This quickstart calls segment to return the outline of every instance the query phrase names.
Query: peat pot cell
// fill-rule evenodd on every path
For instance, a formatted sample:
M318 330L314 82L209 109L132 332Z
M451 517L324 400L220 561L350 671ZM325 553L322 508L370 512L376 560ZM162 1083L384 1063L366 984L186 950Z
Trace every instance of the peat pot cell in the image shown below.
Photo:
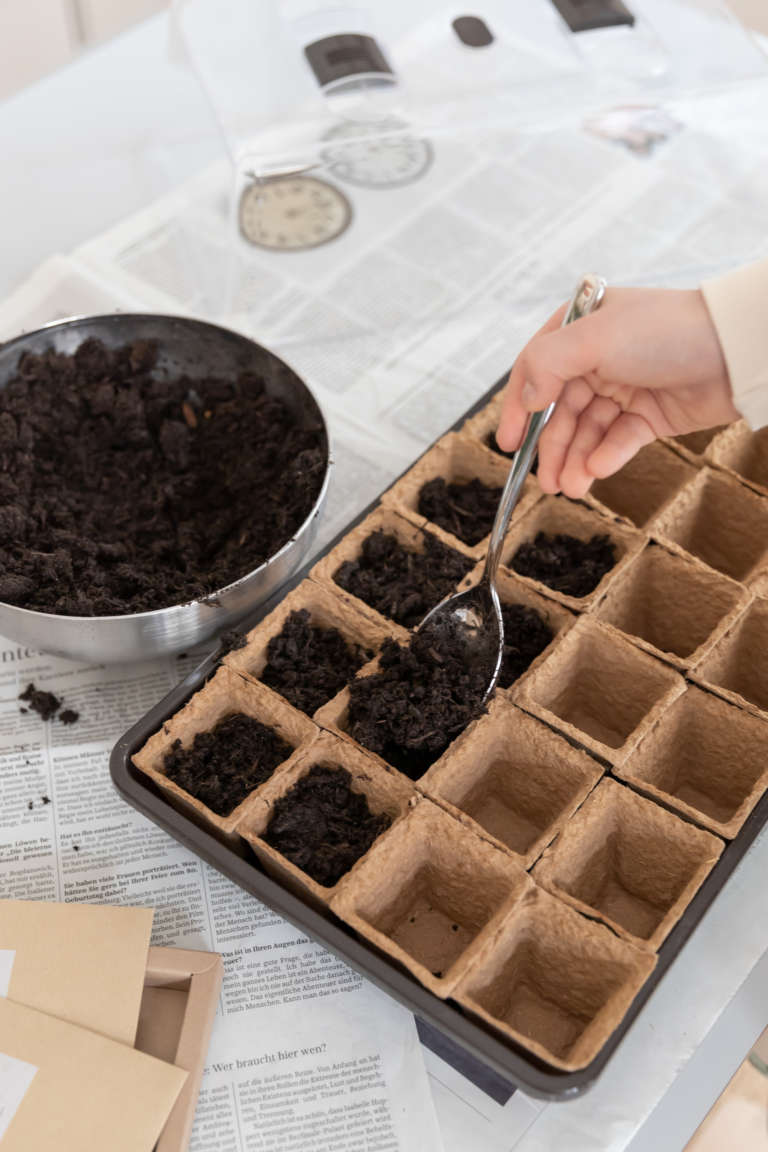
M504 625L504 657L497 685L499 689L516 688L525 676L544 659L554 641L573 624L575 617L567 608L541 594L508 571L499 569L496 582L500 598ZM481 561L461 585L462 590L475 585L482 577L484 566Z
M639 528L644 528L683 485L695 476L695 468L659 442L654 442L642 449L618 472L611 477L593 482L588 498L588 502L597 504L599 508L624 518Z
M740 610L748 597L747 591L728 578L691 559L672 552L657 544L649 544L611 587L596 611L599 620L636 639L644 647L663 656L680 667L687 667L707 652Z
M386 640L377 660L364 668L351 684L316 714L317 722L324 728L345 736L413 780L419 779L482 712L484 695L492 673L492 666L484 667L466 659L464 644L453 636L437 636L431 631L421 630L412 636L406 645L399 645L393 640Z
M133 758L133 763L161 789L172 804L229 839L237 839L235 830L246 809L249 799L276 771L282 771L320 732L315 725L262 686L251 682L224 666L200 691L152 737Z
M657 519L654 525L654 534L673 543L702 560L707 564L738 581L745 581L765 563L768 552L768 501L727 476L703 468L690 484L685 487Z
M460 977L488 946L505 914L533 884L525 873L511 858L475 835L430 801L424 799L404 820L380 838L332 900L332 910L371 943L400 962L437 996L448 997Z
M450 433L419 460L415 466L383 496L382 500L435 532L446 544L476 559L483 555L509 469L509 463L464 434ZM538 499L538 489L534 481L527 481L512 521Z
M416 627L430 609L456 588L472 567L472 560L446 545L431 532L425 532L392 510L381 507L372 513L312 569L312 578L328 586L382 626L389 627L392 622L407 629Z
M645 538L633 529L619 524L563 497L545 497L510 529L502 554L502 563L520 577L531 581L536 588L570 606L583 609L594 602L642 545Z
M669 446L696 463L700 463L709 446L718 435L729 426L721 425L709 429L701 430L673 437L666 441Z
M640 988L655 967L655 956L619 939L604 926L590 921L540 888L533 888L512 909L492 946L461 982L453 996L461 1005L517 1043L559 1069L576 1070L589 1064L621 1022Z
M227 654L223 663L250 679L262 682L302 712L310 715L340 691L375 654L392 630L376 623L358 611L329 589L311 580L305 580L248 634L246 645Z
M616 769L617 774L630 783L726 838L734 838L768 785L768 723L697 687L690 687L671 706L658 724L639 744L623 764Z
M388 772L349 743L325 732L284 771L264 786L238 829L266 870L287 887L316 904L326 905L341 881L370 848L376 839L408 812L417 797L412 785L397 774Z
M693 678L708 685L727 698L751 711L768 713L768 600L759 597L744 612L705 658L695 666Z
M622 761L642 736L656 721L673 699L685 689L681 676L622 637L587 618L582 618L560 642L550 658L539 667L525 683L521 696L522 705L613 764Z
M724 842L608 778L599 784L533 870L534 880L587 915L595 915L620 935L641 946L657 951L722 853Z
M768 495L768 427L753 432L744 421L739 421L720 434L712 443L707 452L707 457L710 462L735 473L764 495Z
M573 748L564 738L502 698L497 698L475 727L471 740L460 741L426 777L419 787L479 833L517 857L523 866L528 869L567 821L602 776L602 769L586 752Z

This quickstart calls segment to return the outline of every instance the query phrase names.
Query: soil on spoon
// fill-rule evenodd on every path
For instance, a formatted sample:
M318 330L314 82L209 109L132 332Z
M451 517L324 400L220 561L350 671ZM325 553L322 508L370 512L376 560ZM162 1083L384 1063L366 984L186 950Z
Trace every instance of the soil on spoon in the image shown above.
M348 730L353 738L414 780L421 776L470 722L482 713L484 696L493 668L468 659L464 642L452 627L439 627L416 632L407 646L400 646L393 640L387 640L382 647L378 673L351 681Z
M270 639L267 650L267 663L260 677L262 682L279 693L298 709L310 715L341 690L373 654L356 645L350 645L339 630L333 627L326 628L311 624L309 610L301 609L290 614L281 632Z
M176 740L162 762L165 776L220 816L227 816L255 789L269 778L277 767L292 754L293 748L272 729L253 718L241 713L234 713L220 720L211 731L197 734L189 748L182 748L180 740Z
M497 685L502 688L510 687L526 670L554 638L554 632L540 614L535 610L525 605L515 604L501 604L504 629L504 655Z
M328 887L335 885L368 850L374 841L392 823L387 813L373 814L364 795L352 790L350 774L342 767L334 764L315 765L276 803L263 839L319 884Z
M227 585L261 564L292 537L309 513L319 493L325 471L326 445L322 427L300 428L283 402L267 394L262 379L246 373L236 379L163 377L156 370L159 349L151 342L138 342L113 350L90 338L71 355L48 352L21 356L15 375L0 392L0 544L3 554L0 600L26 608L68 615L122 614L159 608L199 598Z
M586 541L566 534L549 534L539 531L534 540L522 543L515 552L509 566L521 575L534 579L561 593L579 598L587 595L595 589L603 577L615 564L617 559L615 545L607 534L595 534Z
M405 548L394 535L377 529L363 543L360 556L341 565L333 577L335 583L390 619L407 628L415 627L432 608L454 589L472 567L472 561L449 548L429 532L424 534L424 551L418 552Z
M469 546L474 546L486 537L491 530L502 492L501 487L489 487L475 477L468 481L447 482L443 477L436 477L421 487L418 502L418 512L427 519L455 536Z

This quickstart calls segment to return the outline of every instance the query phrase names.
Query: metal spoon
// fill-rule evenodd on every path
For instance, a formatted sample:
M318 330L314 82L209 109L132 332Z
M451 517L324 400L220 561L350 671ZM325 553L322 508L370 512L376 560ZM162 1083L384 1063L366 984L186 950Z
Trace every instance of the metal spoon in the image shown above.
M433 608L421 622L418 632L427 630L434 633L438 642L440 637L458 637L465 645L466 661L490 668L488 686L483 696L483 704L494 690L502 666L504 647L504 628L496 582L502 547L509 521L533 462L539 438L555 407L554 402L544 410L531 415L520 447L516 453L500 499L490 538L483 574L479 582L468 590L449 596ZM596 310L602 301L606 288L606 281L590 274L580 282L563 319L564 326Z

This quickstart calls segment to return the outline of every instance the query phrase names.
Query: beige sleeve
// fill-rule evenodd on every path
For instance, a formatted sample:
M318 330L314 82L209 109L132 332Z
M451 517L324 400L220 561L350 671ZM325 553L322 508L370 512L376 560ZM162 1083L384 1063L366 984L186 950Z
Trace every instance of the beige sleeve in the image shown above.
M722 347L733 391L734 403L754 430L768 424L768 259L735 270L723 276L702 283L702 291Z

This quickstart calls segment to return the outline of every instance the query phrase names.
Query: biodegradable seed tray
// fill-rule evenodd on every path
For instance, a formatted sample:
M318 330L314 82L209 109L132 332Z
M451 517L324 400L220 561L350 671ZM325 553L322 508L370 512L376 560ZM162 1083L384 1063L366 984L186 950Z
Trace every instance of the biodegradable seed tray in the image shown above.
M501 486L509 464L490 439L501 401L495 388L444 438L249 621L245 646L211 656L116 744L110 765L116 787L127 800L207 861L404 1003L440 1040L441 1053L456 1051L532 1094L551 1100L580 1094L598 1077L650 994L768 817L768 600L760 596L768 586L768 496L762 495L763 443L735 428L654 445L582 503L542 496L533 478L508 533L504 561L539 531L612 538L617 561L588 596L568 597L504 568L499 584L502 603L536 611L553 635L512 683L415 780L355 743L345 730L347 686L308 717L262 682L270 639L280 635L292 611L307 610L311 626L337 629L347 643L373 655L356 676L372 675L384 639L407 642L408 632L396 618L430 608L421 578L406 580L405 603L378 594L375 607L335 582L341 565L355 565L375 531L394 538L405 570L417 572L432 539L450 548L451 570L445 594L478 578L487 539L470 546L417 514L420 486L436 477ZM333 885L320 885L264 839L276 805L317 767L343 768L372 813L390 820ZM177 739L185 746L235 711L272 726L293 751L228 814L217 814L164 777L163 760Z

